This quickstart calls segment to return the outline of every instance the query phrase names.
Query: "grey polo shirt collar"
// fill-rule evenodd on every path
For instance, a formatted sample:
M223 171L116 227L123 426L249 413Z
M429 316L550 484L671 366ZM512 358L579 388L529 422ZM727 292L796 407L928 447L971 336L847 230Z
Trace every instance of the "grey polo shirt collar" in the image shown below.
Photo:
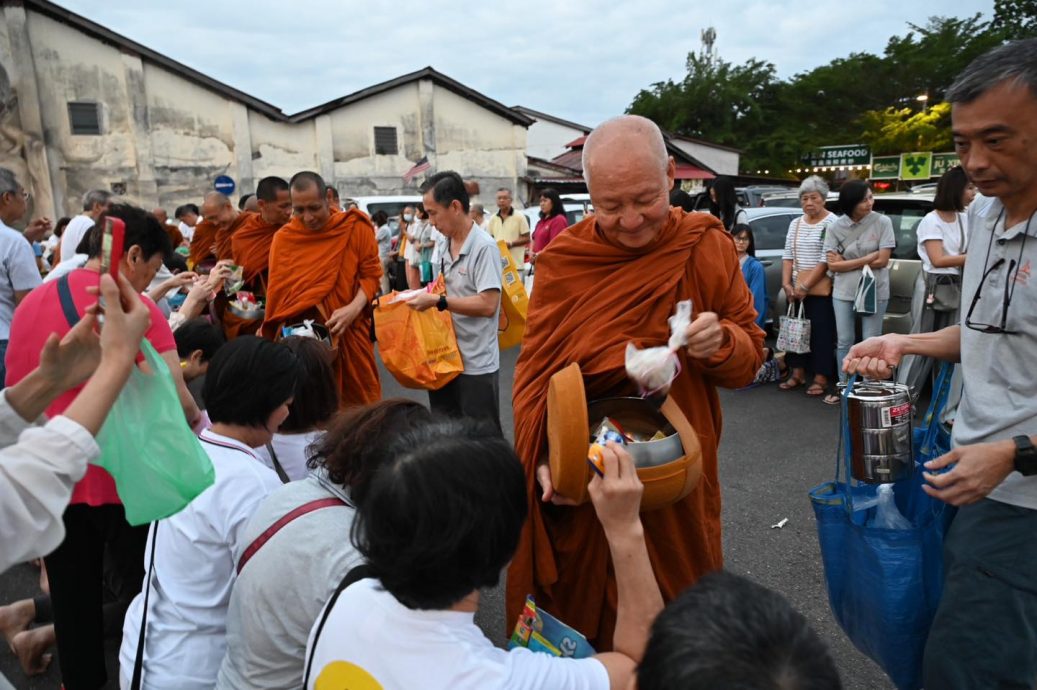
M473 234L481 229L472 220L472 226L465 241L462 246L457 259L453 259L452 252L450 252L450 246L448 246L448 251L449 265L452 265L471 252L472 246L474 239ZM452 246L453 240L449 240Z

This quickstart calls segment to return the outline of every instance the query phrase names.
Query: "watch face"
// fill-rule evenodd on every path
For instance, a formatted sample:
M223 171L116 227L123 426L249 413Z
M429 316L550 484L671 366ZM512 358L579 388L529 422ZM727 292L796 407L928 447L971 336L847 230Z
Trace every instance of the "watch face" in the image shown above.
M1016 470L1025 476L1030 476L1037 475L1037 450L1028 436L1021 435L1013 438L1017 448L1014 465Z

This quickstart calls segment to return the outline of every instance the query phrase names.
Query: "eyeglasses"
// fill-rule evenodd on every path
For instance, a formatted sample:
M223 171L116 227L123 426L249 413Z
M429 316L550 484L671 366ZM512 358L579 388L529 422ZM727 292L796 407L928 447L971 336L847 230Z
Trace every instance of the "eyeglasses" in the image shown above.
M1008 311L1014 293L1030 227L1031 216L1025 227L1018 260L1014 259L1009 261L1005 277L1000 324L996 325L973 322L972 315L981 297L982 288L990 275L1006 263L1006 259L1002 257L996 261L984 272L965 318L965 326L970 329L981 333L1014 335L1020 332L1006 329ZM992 229L984 266L989 258L997 223L1004 214L1003 208Z
M735 237L734 236L733 241L737 243L749 243L750 239L747 237L742 236L744 237Z

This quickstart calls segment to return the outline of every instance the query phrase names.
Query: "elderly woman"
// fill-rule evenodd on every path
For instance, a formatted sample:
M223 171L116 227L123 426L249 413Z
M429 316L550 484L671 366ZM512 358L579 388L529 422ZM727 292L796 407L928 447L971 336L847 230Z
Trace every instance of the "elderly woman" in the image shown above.
M891 220L886 216L873 211L874 199L870 186L863 180L852 180L845 183L840 190L837 210L842 214L830 228L824 243L829 269L834 273L833 300L837 329L837 360L841 363L855 342L855 296L864 266L869 266L874 274L877 304L874 314L861 314L863 339L881 335L884 316L890 295L889 263L896 241ZM836 396L833 404L839 403Z
M808 370L813 379L806 390L807 396L818 397L824 395L830 381L836 375L836 362L834 356L835 334L835 319L832 300L832 283L823 249L827 232L837 218L824 207L829 190L825 181L816 176L810 176L801 183L799 194L803 215L790 223L783 255L782 279L783 289L790 305L802 303L805 317L811 322L810 352L806 354L787 353L786 362L791 372L789 378L779 386L783 390L793 390L806 383Z

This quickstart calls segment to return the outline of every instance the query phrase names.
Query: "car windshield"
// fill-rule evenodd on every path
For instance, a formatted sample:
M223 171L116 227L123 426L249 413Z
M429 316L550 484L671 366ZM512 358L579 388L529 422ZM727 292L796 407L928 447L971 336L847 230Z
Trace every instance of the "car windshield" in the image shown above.
M750 220L756 250L780 250L784 248L787 233L791 222L798 214L790 214L781 213L773 215L768 215Z

